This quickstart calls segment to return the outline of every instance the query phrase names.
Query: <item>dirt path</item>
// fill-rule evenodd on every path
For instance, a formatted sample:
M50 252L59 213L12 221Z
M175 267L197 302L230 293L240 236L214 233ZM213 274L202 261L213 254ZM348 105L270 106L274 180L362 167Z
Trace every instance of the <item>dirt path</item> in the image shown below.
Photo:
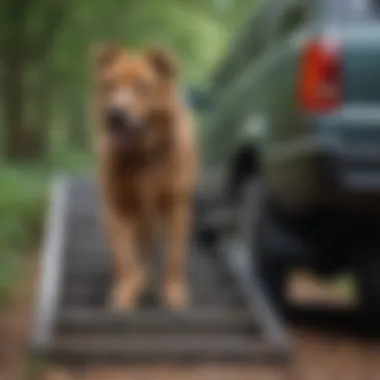
M15 289L12 298L13 300L6 309L0 311L0 380L24 380L26 352L30 328L33 294L37 269L36 261L32 255L31 260L25 264L26 268L24 275L20 283Z

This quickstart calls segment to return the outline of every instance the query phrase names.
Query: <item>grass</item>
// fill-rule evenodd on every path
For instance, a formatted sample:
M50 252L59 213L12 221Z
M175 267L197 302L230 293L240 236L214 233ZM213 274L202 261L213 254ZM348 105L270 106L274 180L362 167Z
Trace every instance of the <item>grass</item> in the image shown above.
M80 173L88 170L90 161L85 154L72 154L60 157L53 157L45 162L31 165L0 165L0 268L0 307L9 301L13 286L22 274L26 256L36 251L40 240L45 212L48 191L52 176L60 172Z
M30 357L26 364L23 380L39 380L44 372L47 367L48 369L48 362L40 357Z

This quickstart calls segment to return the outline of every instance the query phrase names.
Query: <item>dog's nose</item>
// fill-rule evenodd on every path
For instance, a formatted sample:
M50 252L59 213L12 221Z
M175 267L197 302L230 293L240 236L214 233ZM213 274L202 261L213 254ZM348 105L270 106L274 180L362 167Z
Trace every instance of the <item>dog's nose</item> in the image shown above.
M106 118L109 129L110 129L114 132L119 132L123 130L127 124L126 121L127 118L123 110L117 107L111 107L107 110L106 114Z

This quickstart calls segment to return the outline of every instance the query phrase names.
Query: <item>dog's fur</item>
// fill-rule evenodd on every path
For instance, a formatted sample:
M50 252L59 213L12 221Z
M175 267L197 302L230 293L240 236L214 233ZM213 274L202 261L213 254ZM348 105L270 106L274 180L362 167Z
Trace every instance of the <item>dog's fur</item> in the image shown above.
M106 44L96 48L94 62L95 73L94 106L96 129L94 134L95 149L98 162L98 170L105 224L114 266L114 284L111 302L114 308L135 308L147 282L152 256L152 241L157 225L165 225L165 269L163 279L162 298L167 307L176 309L185 307L188 302L188 288L186 276L187 254L193 193L197 169L197 159L193 121L178 91L178 64L170 54L161 48L151 48L139 53L128 52L121 47ZM121 136L110 131L107 115L108 109L116 104L128 114L128 136Z

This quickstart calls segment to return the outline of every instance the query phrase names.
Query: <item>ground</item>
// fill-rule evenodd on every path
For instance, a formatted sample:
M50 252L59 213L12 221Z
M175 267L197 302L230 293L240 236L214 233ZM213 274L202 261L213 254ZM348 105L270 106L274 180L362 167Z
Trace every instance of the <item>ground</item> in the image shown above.
M37 265L35 258L31 255L31 260L26 263L25 275L22 279L19 285L14 289L13 300L5 309L0 311L0 380L24 380L23 376L25 371L25 362L28 337L30 328L33 293Z
M376 343L361 342L350 337L338 337L328 333L303 329L292 329L291 333L294 339L295 357L291 364L286 368L269 368L253 366L242 366L212 365L181 367L167 365L123 368L97 367L76 369L68 368L45 368L40 372L31 374L25 361L32 308L32 285L36 276L36 265L31 264L27 274L16 291L14 301L1 315L0 322L0 380L151 380L252 380L373 380L380 379L380 342ZM303 279L303 290L307 287Z

